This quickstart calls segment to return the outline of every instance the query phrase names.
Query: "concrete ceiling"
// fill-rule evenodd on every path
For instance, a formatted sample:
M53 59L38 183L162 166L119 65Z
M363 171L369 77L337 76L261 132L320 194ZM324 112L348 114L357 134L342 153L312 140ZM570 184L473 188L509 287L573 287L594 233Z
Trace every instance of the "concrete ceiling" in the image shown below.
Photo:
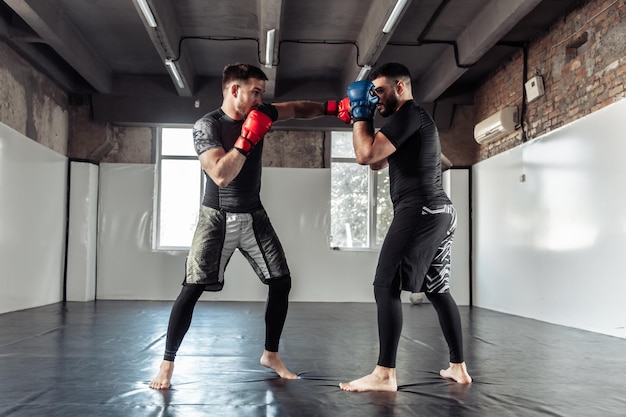
M344 97L347 85L356 78L362 68L392 61L404 63L412 72L415 99L423 103L470 104L473 98L473 92L486 76L519 50L523 44L542 35L557 20L580 4L582 0L407 0L396 25L386 34L383 29L398 0L146 0L157 26L152 27L142 11L139 0L0 0L0 37L73 97L90 99L95 120L124 124L169 123L190 123L221 103L220 73L227 63L244 62L260 65L268 76L266 100L310 99L321 100ZM270 62L266 62L267 32L275 28L275 41ZM180 74L180 84L164 64L170 59Z

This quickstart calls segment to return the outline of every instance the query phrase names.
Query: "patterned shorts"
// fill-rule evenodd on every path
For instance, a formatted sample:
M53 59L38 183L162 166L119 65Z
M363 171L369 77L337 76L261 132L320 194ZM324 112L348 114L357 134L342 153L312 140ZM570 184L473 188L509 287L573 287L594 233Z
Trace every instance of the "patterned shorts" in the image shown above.
M186 275L184 284L194 284L205 285L205 291L219 291L223 289L225 269L234 251L238 249L248 261L261 281L267 284L268 280L289 274L289 270L284 252L279 240L264 209L260 209L251 213L232 213L201 206L197 225L186 265Z
M389 287L393 285L399 285L400 289L413 292L443 293L449 291L450 264L451 248L457 220L456 212L451 204L399 210L394 216L381 250L375 277L374 285Z

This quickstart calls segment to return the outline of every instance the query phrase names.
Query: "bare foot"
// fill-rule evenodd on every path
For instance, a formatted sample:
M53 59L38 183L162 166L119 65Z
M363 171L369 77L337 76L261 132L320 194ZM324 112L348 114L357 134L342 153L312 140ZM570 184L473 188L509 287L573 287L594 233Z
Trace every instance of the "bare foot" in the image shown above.
M396 373L395 368L388 368L377 365L372 373L361 378L352 381L348 383L340 383L339 386L342 390L352 392L378 391L385 392L396 392L398 388L397 386Z
M169 361L163 360L160 366L159 374L153 379L151 381L149 385L150 388L161 390L162 389L169 389L171 385L171 380L174 368L174 361Z
M468 373L465 362L460 363L450 363L450 367L444 370L440 370L440 375L444 378L452 379L460 384L472 384L472 379Z
M277 352L272 352L264 350L263 354L260 360L260 364L265 367L271 369L277 373L281 378L288 379L298 379L298 376L287 369L279 357Z

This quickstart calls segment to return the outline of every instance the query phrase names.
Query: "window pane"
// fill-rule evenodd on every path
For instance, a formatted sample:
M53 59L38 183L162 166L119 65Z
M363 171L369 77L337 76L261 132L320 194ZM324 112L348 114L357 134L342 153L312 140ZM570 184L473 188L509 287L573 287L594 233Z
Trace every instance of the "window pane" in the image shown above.
M368 172L369 168L352 163L331 163L331 247L361 248L368 247Z
M352 135L352 131L333 131L331 134L331 157L336 158L355 158Z
M162 160L161 165L160 219L159 240L159 247L190 247L197 220L201 189L201 174L199 162L195 160Z
M178 156L197 156L193 143L192 129L188 128L162 128L161 155Z
M377 212L376 223L376 241L375 243L377 247L381 246L390 224L393 217L393 207L390 197L388 168L382 170L376 171L377 178L376 201Z

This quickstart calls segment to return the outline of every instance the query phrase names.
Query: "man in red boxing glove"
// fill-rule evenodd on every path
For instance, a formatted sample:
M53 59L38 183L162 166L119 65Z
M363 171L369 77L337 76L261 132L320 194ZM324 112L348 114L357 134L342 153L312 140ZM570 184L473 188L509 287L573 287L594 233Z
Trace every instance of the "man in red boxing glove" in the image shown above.
M350 98L346 97L339 101L334 100L330 101L326 101L324 104L325 110L325 114L335 116L347 124L351 124L350 102Z
M271 118L265 114L257 110L251 110L242 126L241 133L233 147L243 155L247 156L252 149L264 136L270 129L273 123Z
M222 79L223 101L221 107L205 115L196 122L193 129L193 138L198 157L206 177L206 186L197 226L186 263L186 276L181 291L172 308L167 333L164 357L157 375L148 385L156 390L170 388L176 353L190 325L195 304L204 291L220 291L224 284L224 271L235 249L240 249L262 282L268 286L268 294L265 317L266 327L265 348L260 360L261 365L274 370L281 378L294 379L298 376L288 370L278 355L278 347L288 308L288 297L291 286L291 279L283 248L260 201L263 137L276 121L295 118L306 119L332 114L338 117L347 115L346 102L336 103L329 111L329 103L297 101L270 104L261 102L267 78L261 68L243 63L225 66Z

